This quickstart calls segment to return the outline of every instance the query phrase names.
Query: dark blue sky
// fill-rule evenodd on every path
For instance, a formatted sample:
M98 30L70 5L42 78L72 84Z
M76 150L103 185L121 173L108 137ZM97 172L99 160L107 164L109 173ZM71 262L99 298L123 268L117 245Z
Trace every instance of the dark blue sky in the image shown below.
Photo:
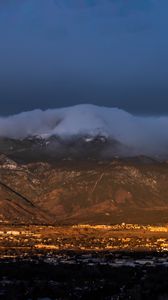
M168 114L168 41L167 37L168 19L168 2L164 0L14 0L0 0L0 114L10 114L35 108L59 107L82 103L93 103L98 105L115 106L134 112L142 114Z

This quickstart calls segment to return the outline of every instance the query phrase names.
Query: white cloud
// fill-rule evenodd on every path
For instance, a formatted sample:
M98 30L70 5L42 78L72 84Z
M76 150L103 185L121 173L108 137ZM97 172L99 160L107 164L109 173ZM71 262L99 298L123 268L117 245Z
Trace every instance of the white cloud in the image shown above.
M134 154L155 155L164 155L168 156L168 117L144 117L134 116L122 110L115 108L100 107L92 105L77 105L77 106L58 109L47 110L45 111L38 110L27 112L12 116L0 118L0 136L3 136L13 138L24 138L30 135L39 135L47 137L53 135L57 135L63 138L71 137L75 135L86 134L93 135L101 134L107 136L105 137L113 138L132 150Z

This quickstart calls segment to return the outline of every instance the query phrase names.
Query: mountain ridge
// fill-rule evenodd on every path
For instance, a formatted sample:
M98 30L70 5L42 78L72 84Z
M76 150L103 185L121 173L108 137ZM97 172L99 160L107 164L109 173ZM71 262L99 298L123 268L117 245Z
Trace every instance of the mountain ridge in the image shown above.
M166 129L168 122L168 117L148 117L132 115L120 109L114 108L102 107L86 104L84 105L78 105L70 107L46 110L47 111L38 110L30 111L7 117L0 117L0 152L4 152L5 146L11 143L11 148L17 144L20 148L20 152L23 147L23 143L27 147L39 144L47 145L51 152L77 152L81 152L81 159L84 154L82 150L86 146L86 153L90 151L87 145L98 145L96 152L103 152L104 156L114 157L114 155L125 156L136 156L143 155L153 157L168 158L168 137ZM104 146L102 150L102 144Z
M115 159L110 161L101 161L85 160L81 161L71 160L59 160L54 163L40 162L33 162L25 164L9 162L6 156L7 164L3 156L3 163L0 159L0 183L0 197L1 215L2 221L6 221L10 223L39 224L60 224L69 225L81 223L97 224L136 223L144 224L155 223L168 223L168 194L167 190L168 174L168 166L166 162L159 162L145 158L126 160ZM32 204L26 202L25 199L29 199ZM15 165L15 169L10 165ZM10 187L7 190L5 186Z

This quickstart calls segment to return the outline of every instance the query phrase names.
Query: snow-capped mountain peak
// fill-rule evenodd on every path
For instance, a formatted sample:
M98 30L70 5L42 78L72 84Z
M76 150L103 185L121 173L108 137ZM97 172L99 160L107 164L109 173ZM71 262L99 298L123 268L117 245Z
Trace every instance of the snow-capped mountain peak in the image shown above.
M24 112L17 115L0 118L0 137L11 138L16 140L21 139L21 140L26 139L30 142L35 140L39 143L45 144L47 141L47 145L58 143L58 139L62 143L73 141L85 141L85 143L95 143L102 144L108 141L116 141L119 145L124 145L124 149L129 149L131 155L145 155L154 156L159 155L168 156L168 136L166 128L168 127L168 117L146 117L134 116L122 110L115 108L102 107L86 104L77 106L55 109L51 109L44 111L40 110L36 110L28 112ZM78 144L74 144L74 147Z

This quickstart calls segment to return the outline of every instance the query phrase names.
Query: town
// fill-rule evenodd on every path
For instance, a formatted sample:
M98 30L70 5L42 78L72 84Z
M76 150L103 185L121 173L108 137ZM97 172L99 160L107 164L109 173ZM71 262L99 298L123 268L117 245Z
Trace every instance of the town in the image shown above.
M50 252L56 252L64 250L83 251L152 251L161 252L168 251L168 226L155 226L147 225L147 226L135 224L126 224L124 223L116 225L97 225L79 224L71 226L54 226L20 225L14 226L16 225L2 224L1 222L0 229L0 254L1 258L8 256L28 256L32 254L40 255Z

